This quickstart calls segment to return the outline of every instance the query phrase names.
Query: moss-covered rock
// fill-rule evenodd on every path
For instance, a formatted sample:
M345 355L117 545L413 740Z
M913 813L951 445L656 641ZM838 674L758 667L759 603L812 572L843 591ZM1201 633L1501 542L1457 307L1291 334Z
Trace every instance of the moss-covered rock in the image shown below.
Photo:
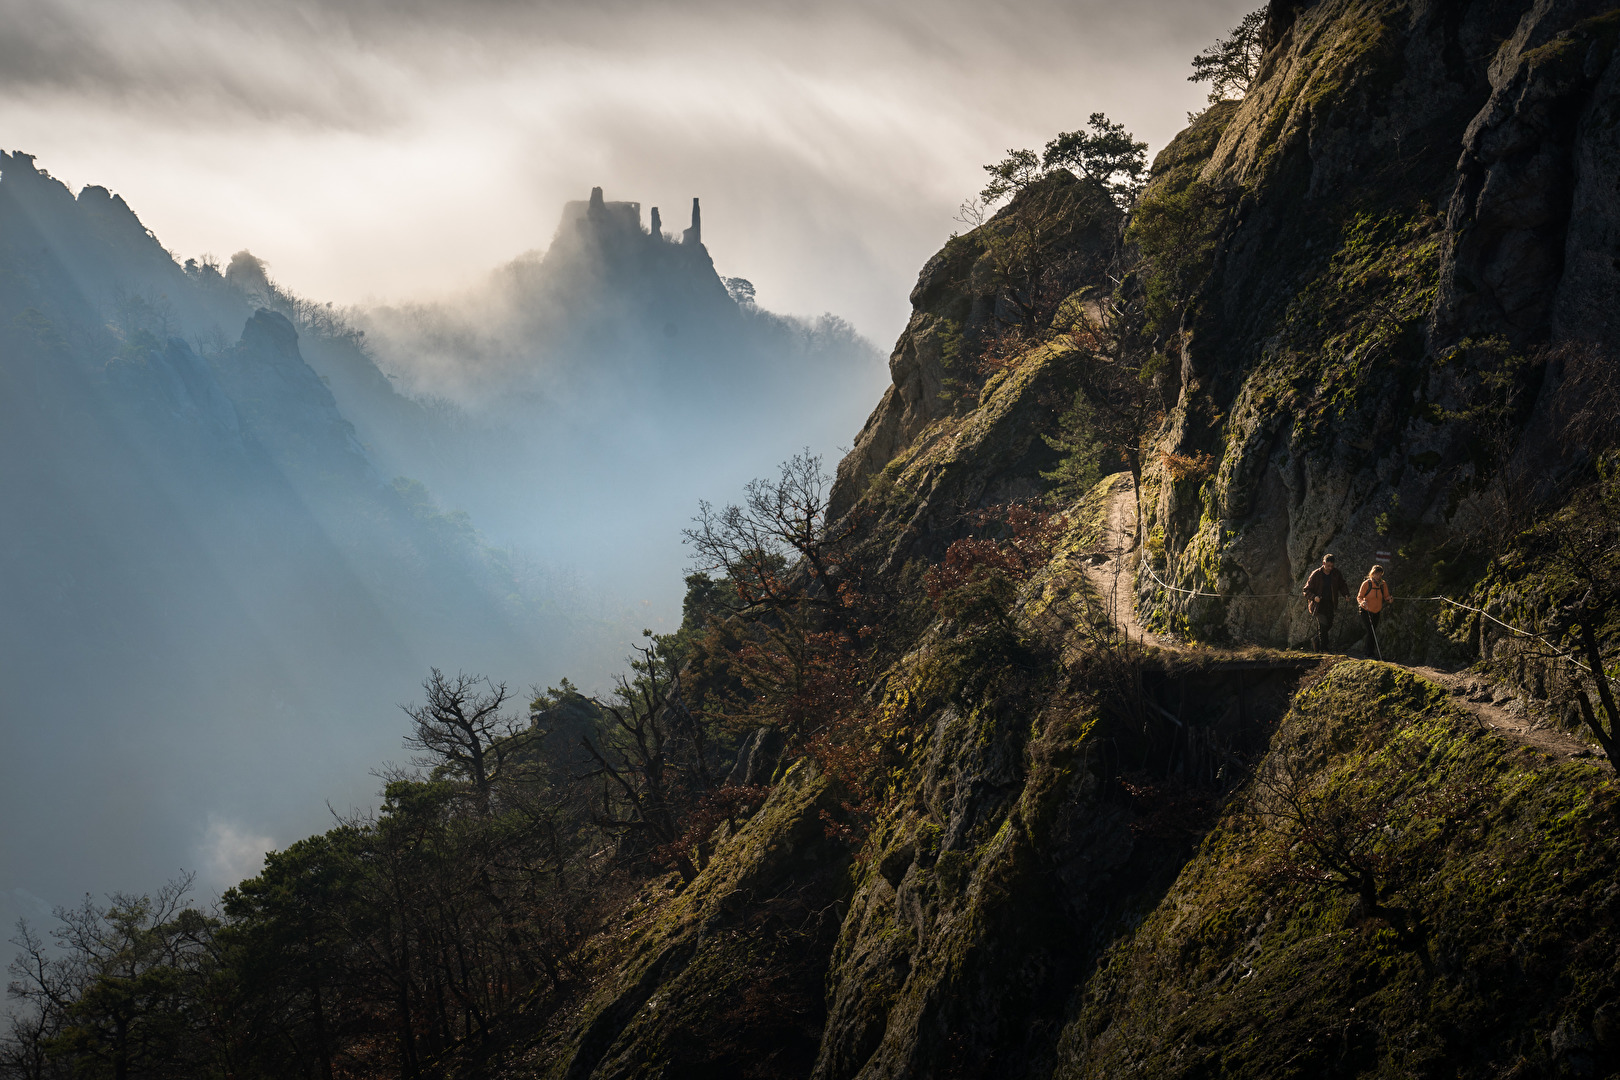
M1208 272L1179 325L1181 394L1161 433L1160 450L1183 462L1211 456L1219 465L1207 476L1156 476L1146 531L1161 538L1159 576L1174 586L1220 595L1220 601L1142 583L1141 602L1160 611L1147 622L1207 638L1299 644L1310 630L1298 593L1305 575L1328 549L1357 577L1375 560L1390 564L1398 595L1466 586L1445 546L1479 523L1467 500L1485 485L1510 471L1537 476L1546 498L1583 458L1556 418L1557 365L1538 365L1536 349L1549 340L1618 343L1620 331L1594 298L1612 292L1620 209L1611 193L1620 163L1604 87L1615 80L1613 20L1602 4L1532 5L1485 0L1443 7L1392 0L1327 0L1309 5L1274 5L1268 25L1274 43L1249 94L1237 105L1193 181L1197 124L1159 170L1164 182L1238 193L1212 241ZM1414 662L1451 655L1451 644L1433 633L1433 610L1399 607L1385 635L1397 655ZM1358 632L1344 619L1341 646ZM1581 253L1566 271L1565 249Z
M682 892L661 898L654 892L630 910L623 931L605 937L590 963L599 976L593 993L566 1015L548 1017L526 1051L512 1053L517 1075L538 1075L564 1080L696 1076L798 1077L807 1075L819 1041L823 1018L822 979L849 889L848 846L828 839L823 813L838 808L838 789L805 762L791 768L761 809L716 849L708 865Z
M1263 791L1253 785L1231 804L1158 908L1105 958L1087 988L1080 1015L1065 1033L1059 1076L1607 1076L1620 1056L1620 966L1617 793L1612 773L1587 762L1556 762L1483 729L1438 687L1399 669L1370 662L1345 662L1301 695L1276 737L1274 754L1299 743L1313 747L1306 783L1327 791L1358 778L1398 805L1414 805L1438 790L1468 791L1467 812L1380 831L1367 841L1400 870L1398 900L1418 914L1426 931L1426 956L1403 944L1388 924L1359 910L1355 896L1266 876L1265 861L1275 833Z
M1620 1057L1614 778L1590 761L1553 762L1482 729L1436 686L1382 663L1344 662L1292 698L1301 663L1272 651L1177 656L1106 647L1080 566L1097 540L1116 477L1079 500L1047 566L1022 583L1013 614L989 633L943 619L919 597L922 566L941 557L976 509L1041 495L1055 455L1046 439L1075 397L1077 349L1056 322L990 365L973 361L1001 320L991 263L1001 218L946 244L921 272L886 394L838 471L831 512L858 515L866 577L910 606L879 634L894 658L884 689L908 716L877 823L854 856L827 839L822 817L839 799L802 764L683 893L645 896L592 958L593 990L512 1057L514 1074L564 1078L681 1076L954 1077L1606 1076ZM1126 231L1113 206L1075 201L1059 246L1089 256L1146 254L1149 268L1115 295L1145 306L1167 408L1141 478L1145 572L1135 581L1142 623L1199 640L1290 645L1305 637L1301 578L1331 548L1351 576L1390 550L1395 591L1467 588L1483 570L1454 550L1465 509L1516 454L1553 508L1580 466L1558 421L1576 382L1536 351L1549 341L1620 346L1599 296L1620 261L1612 22L1591 2L1322 0L1271 5L1262 69L1244 101L1212 106L1164 150ZM1314 879L1263 782L1285 763L1311 802L1377 821L1361 840L1380 876L1366 896ZM1399 604L1382 628L1387 651L1412 661L1475 647L1459 625L1435 633L1435 609ZM1488 576L1489 588L1550 597L1511 559ZM1544 255L1562 243L1572 254L1570 277ZM1059 295L1080 306L1092 276Z
M1101 189L1060 170L1016 197L985 224L952 239L926 263L911 294L912 318L898 340L890 360L892 384L840 464L831 497L831 513L836 519L851 509L896 457L933 440L938 424L973 412L980 402L982 377L974 366L983 344L1006 329L1009 313L998 308L1000 289L994 269L998 238L1034 204L1041 204L1052 219L1040 232L1041 260L1066 269L1061 275L1063 293L1103 281L1102 269L1118 238L1121 212Z

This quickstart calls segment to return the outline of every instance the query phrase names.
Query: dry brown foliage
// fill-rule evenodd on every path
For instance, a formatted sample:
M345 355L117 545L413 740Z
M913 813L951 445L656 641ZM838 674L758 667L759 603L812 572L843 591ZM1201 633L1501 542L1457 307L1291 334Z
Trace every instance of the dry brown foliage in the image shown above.
M1161 462L1167 476L1177 482L1189 479L1203 479L1211 474L1216 463L1212 455L1205 453L1189 456L1164 451L1161 455Z
M999 575L1014 584L1025 582L1050 561L1057 544L1069 524L1067 516L1048 512L1023 503L1012 503L987 508L973 515L972 522L978 530L999 533L999 536L975 536L958 539L950 545L942 562L928 570L923 581L929 596L943 610L966 589L978 586Z

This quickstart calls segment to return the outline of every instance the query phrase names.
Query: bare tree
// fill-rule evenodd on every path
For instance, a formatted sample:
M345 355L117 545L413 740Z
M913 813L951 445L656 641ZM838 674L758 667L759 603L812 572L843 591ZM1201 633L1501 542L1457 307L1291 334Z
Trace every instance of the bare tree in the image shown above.
M745 608L777 610L816 608L834 612L846 610L854 599L846 561L846 544L855 534L857 522L851 517L836 523L827 519L827 500L832 479L823 471L820 457L805 450L783 463L776 482L758 479L748 483L744 503L719 510L703 501L694 527L683 531L684 541L694 549L696 569L723 574ZM808 576L808 587L794 576L801 572Z
M1609 672L1619 651L1612 632L1615 616L1620 613L1620 477L1610 461L1596 484L1579 492L1560 513L1537 526L1528 536L1532 552L1540 546L1545 559L1543 574L1557 591L1553 599L1555 606L1544 627L1553 641L1539 640L1530 647L1546 656L1576 661L1579 672L1573 694L1583 720L1611 762L1620 769L1620 707Z
M1613 448L1620 433L1620 366L1610 351L1590 342L1571 341L1558 344L1544 351L1541 357L1559 374L1560 384L1558 412L1561 432L1569 445L1582 448L1589 454L1598 455Z
M470 785L480 812L487 815L492 807L492 791L511 763L529 744L534 733L516 717L501 712L509 696L505 682L497 684L483 677L461 673L449 678L435 667L423 684L426 700L421 706L400 706L413 720L413 731L404 739L407 747L421 752L414 764L458 777Z
M649 630L643 632L650 644L635 647L640 659L632 659L633 679L621 676L610 700L592 699L605 721L597 737L582 736L580 742L592 766L585 775L603 780L602 801L593 818L598 825L624 835L640 835L652 853L670 858L687 882L698 873L690 852L677 842L683 836L682 812L690 798L712 784L704 754L700 727L681 701L679 673ZM686 761L677 760L676 749L687 749Z
M8 1030L0 1046L0 1073L21 1080L44 1080L68 1074L68 1070L50 1055L48 1048L60 1034L78 990L66 957L53 956L44 941L20 918L11 942L21 950L7 968L11 978L7 987L7 997L16 1007L7 1010Z
M1275 748L1256 773L1252 806L1272 831L1270 853L1260 870L1263 878L1345 893L1355 898L1363 915L1383 921L1393 930L1401 946L1419 955L1427 967L1427 936L1420 911L1392 901L1416 884L1422 845L1406 842L1409 834L1427 829L1443 831L1464 821L1480 799L1477 789L1448 783L1412 792L1400 778L1419 774L1420 760L1411 753L1395 753L1374 774L1331 774L1325 763L1294 742ZM1431 847L1437 837L1430 835L1425 842Z
M46 1077L64 1074L109 1076L114 1079L185 1074L202 1047L196 1030L208 1021L195 1010L198 983L205 977L215 923L185 902L193 878L186 874L152 895L114 894L104 908L87 899L78 907L56 909L55 949L50 949L23 923L13 941L24 951L11 963L8 996L24 1008L14 1015L3 1058L23 1076Z

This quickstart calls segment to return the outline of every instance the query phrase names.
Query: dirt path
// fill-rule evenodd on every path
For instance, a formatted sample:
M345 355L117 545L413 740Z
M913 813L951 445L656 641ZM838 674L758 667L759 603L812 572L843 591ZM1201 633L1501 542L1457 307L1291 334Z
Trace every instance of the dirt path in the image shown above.
M1110 619L1128 639L1164 648L1181 648L1180 644L1172 639L1146 630L1139 621L1134 610L1133 574L1136 551L1134 543L1136 508L1133 483L1129 475L1122 474L1111 489L1105 513L1102 538L1084 572L1101 599Z
M1475 716L1485 726L1561 760L1592 757L1595 751L1592 745L1551 725L1536 706L1503 685L1470 670L1448 671L1432 667L1401 665L1449 690L1455 702ZM1101 541L1084 570L1114 624L1131 639L1167 649L1185 650L1183 642L1144 630L1135 613L1133 575L1136 553L1134 546L1136 505L1131 477L1122 474L1109 493Z
M1584 741L1553 726L1534 705L1504 686L1469 670L1451 671L1425 666L1411 666L1409 670L1445 687L1458 705L1468 710L1485 726L1561 760L1594 756L1595 748Z

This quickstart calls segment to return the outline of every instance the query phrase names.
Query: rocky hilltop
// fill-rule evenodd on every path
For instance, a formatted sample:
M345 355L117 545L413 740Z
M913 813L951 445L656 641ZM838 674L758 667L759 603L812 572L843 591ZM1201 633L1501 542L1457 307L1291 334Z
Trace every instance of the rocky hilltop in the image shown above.
M848 418L867 407L883 376L878 350L831 314L808 320L776 314L756 304L751 282L721 276L703 240L701 209L694 199L688 228L670 234L658 208L611 198L596 187L588 199L566 203L549 244L496 268L477 285L444 301L379 307L352 314L369 350L410 395L451 408L454 421L439 427L399 414L397 393L387 385L352 394L343 405L367 439L446 501L466 510L494 536L543 536L555 555L639 598L679 602L679 554L648 561L646 544L676 535L700 497L742 486L750 474L740 447L770 447L773 457L847 438ZM788 400L793 410L763 408L760 403Z

